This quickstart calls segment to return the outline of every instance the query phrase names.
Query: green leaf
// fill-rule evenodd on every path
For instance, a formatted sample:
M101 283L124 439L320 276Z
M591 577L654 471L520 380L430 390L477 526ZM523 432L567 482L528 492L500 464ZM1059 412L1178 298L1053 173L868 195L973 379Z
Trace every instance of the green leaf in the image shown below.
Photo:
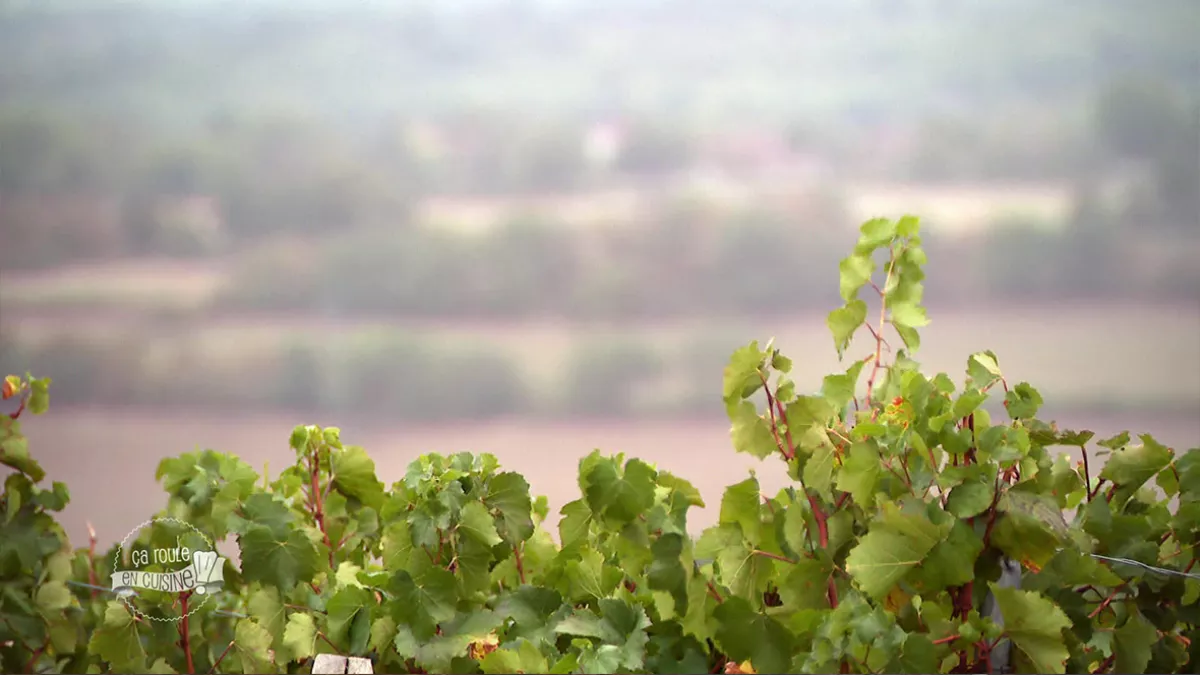
M297 583L311 581L317 570L318 560L317 550L310 539L300 529L289 530L285 536L277 536L268 526L252 525L247 532L238 537L243 578L248 582L258 581L278 587L282 593L288 593Z
M746 346L738 349L732 354L730 361L724 370L723 385L723 400L727 403L735 402L749 397L762 386L762 377L760 372L766 361L767 353L760 349L756 340Z
M911 215L904 215L897 221L895 229L895 236L900 237L913 237L919 234L920 220L917 216Z
M917 330L911 326L900 323L894 323L893 327L901 338L907 348L912 352L916 351L921 347L921 342L919 334Z
M854 400L856 394L858 380L866 363L866 361L855 361L844 373L824 376L821 393L835 410L842 410Z
M848 302L856 298L858 292L868 281L875 269L875 264L868 253L867 255L853 255L844 259L839 263L840 283L840 293L843 300Z
M937 649L930 638L923 634L909 634L906 638L902 648L902 653L900 657L901 672L915 674L937 672L938 668L936 653Z
M488 482L488 493L484 501L487 506L500 510L497 532L504 541L515 545L528 539L533 535L532 506L528 483L520 474L513 472L504 472L494 475Z
M944 529L936 525L923 516L900 513L894 505L885 502L882 516L872 523L867 533L851 551L846 561L846 570L863 592L876 599L881 599L923 559L945 535Z
M306 451L312 432L316 428L305 425L297 425L293 430L289 440L289 444L292 449L298 452Z
M396 571L390 580L388 587L395 599L393 606L398 608L403 619L415 628L427 628L432 632L433 626L454 617L458 586L454 574L417 556L413 574L403 569Z
M72 596L65 583L61 581L48 581L38 588L35 595L35 601L39 609L46 615L66 608L71 605Z
M979 480L959 484L951 490L946 503L946 510L956 516L963 519L973 517L987 510L995 497L996 486L990 483Z
M657 483L661 486L670 488L682 497L687 504L701 508L705 508L705 503L699 490L691 483L666 471L659 470L658 474Z
M750 660L757 671L763 673L786 672L790 670L795 643L794 635L773 618L756 612L745 598L731 597L716 607L714 617L716 623L715 640L719 647L731 660L738 661Z
M35 483L40 482L45 476L45 472L37 461L30 457L27 440L24 436L11 436L0 443L0 463L8 466L27 475Z
M37 378L30 380L30 395L26 406L30 413L34 415L39 415L43 414L48 410L49 404L49 397L48 388L52 381L50 378Z
M494 519L481 502L473 501L467 503L461 510L459 529L465 532L467 536L485 546L490 547L497 545L503 541L497 531Z
M626 463L623 473L619 470L616 461L609 460L596 463L586 477L588 484L586 495L587 502L592 512L615 523L626 524L635 520L653 505L656 475L655 470L643 461L633 458Z
M1071 626L1071 621L1062 610L1050 600L1034 592L1001 587L993 582L989 586L999 608L1004 621L1004 632L1032 666L1031 672L1053 674L1062 674L1066 672L1066 661L1069 656L1062 630Z
M977 389L967 389L954 401L953 412L954 417L959 419L963 418L977 410L981 404L987 400L988 394Z
M1171 450L1161 445L1150 434L1140 435L1143 445L1127 447L1113 452L1101 471L1100 476L1124 488L1137 488L1141 486L1170 463L1173 457Z
M591 548L583 548L580 559L567 562L567 574L573 597L587 599L600 599L608 597L619 582L622 575L607 573L609 568L605 567L603 554Z
M995 354L989 350L972 354L968 359L967 374L969 378L968 386L981 389L985 388L1002 376Z
M238 622L235 629L234 648L240 658L243 673L247 675L267 673L273 673L276 669L270 654L272 640L270 634L252 619L243 619Z
M804 483L806 487L815 491L823 498L828 501L832 501L832 492L834 449L830 444L824 443L813 451L805 464L803 472Z
M1157 630L1138 611L1130 614L1128 620L1113 633L1115 658L1114 672L1134 674L1145 673L1150 662L1152 649L1159 639Z
M273 637L273 648L277 651L287 650L282 640L287 625L285 608L276 587L267 586L259 588L251 595L247 603L250 616Z
M645 631L651 624L642 608L618 599L605 599L598 602L599 616L587 610L577 610L558 624L554 631L559 634L592 638L602 641L603 645L594 651L586 650L581 663L588 662L595 666L606 664L603 669L596 668L595 672L613 672L623 668L626 673L641 670L644 663L645 647L649 639Z
M102 625L93 633L88 646L88 651L108 663L112 671L128 673L142 672L146 667L147 655L140 639L134 617L122 602L115 600L107 602Z
M814 425L823 427L838 413L825 398L817 396L800 396L786 406L786 421L794 435Z
M309 658L315 655L316 639L317 631L312 614L294 612L288 616L286 627L283 634L282 642L288 649L293 660L299 660Z
M886 243L890 242L897 232L897 223L886 218L874 218L863 223L860 228L860 236L855 248L857 254L868 254Z
M385 615L374 620L371 626L370 634L370 638L368 646L370 650L381 654L389 648L397 633L397 627L393 617Z
M430 672L445 673L457 672L453 664L456 658L465 654L470 644L475 641L485 639L503 622L503 617L488 609L479 609L469 613L460 614L440 625L441 633L422 644L417 650L417 662ZM464 664L472 670L466 672L473 672L474 664Z
M583 500L575 500L564 505L560 510L561 518L559 524L559 531L562 548L565 550L585 541L593 518L591 510Z
M736 452L749 454L763 460L778 450L778 446L775 441L767 420L760 416L754 404L748 401L742 401L731 415L732 426L731 431L732 444Z
M843 355L850 342L853 335L865 321L867 313L867 304L861 300L853 300L843 307L831 311L827 318L827 324L832 334L839 357Z
M361 447L350 446L338 451L334 451L331 455L333 487L346 496L355 498L364 504L373 508L379 508L383 501L383 484L377 479L374 462Z
M911 302L899 302L895 303L889 303L890 317L893 324L906 326L912 328L918 328L929 324L929 320L927 316L925 308Z
M702 534L696 545L695 554L698 558L715 558L715 566L719 572L718 577L719 582L729 587L733 594L745 597L759 597L774 574L773 560L754 554L754 549L745 539L740 528L726 524L706 529ZM689 607L696 602L696 597L689 597Z
M718 522L739 525L744 536L753 545L757 545L761 536L761 495L759 483L756 478L752 477L726 488L721 504Z
M1030 561L1039 566L1045 566L1059 548L1061 542L1055 532L1046 524L1035 516L1017 512L1005 512L998 517L993 530L992 543L1009 557L1018 561Z
M531 642L524 640L517 640L517 648L505 648L494 651L483 658L480 662L480 667L485 675L499 675L507 673L548 673L549 665L546 659Z
M653 560L647 571L647 581L649 589L667 592L673 598L675 614L682 617L686 615L688 608L687 583L688 577L682 561L685 539L681 534L670 533L660 536L651 546L651 553Z
M932 595L944 589L965 584L975 578L975 561L984 548L982 538L965 521L957 520L953 524L947 537L934 546L925 558L924 562L910 575L909 580L922 595Z
M873 507L881 469L879 451L873 442L859 442L852 445L839 473L836 486L838 490L849 492L855 503L868 510Z
M828 581L833 571L831 560L826 558L816 558L800 557L788 570L787 575L779 588L780 598L788 609L807 610L824 610L828 608Z
M1039 392L1027 383L1021 382L1005 394L1005 406L1011 419L1027 419L1035 417L1040 407L1044 402Z
M338 645L352 655L365 654L369 641L373 602L369 592L364 588L348 586L337 591L328 602L326 608L328 637L333 643Z

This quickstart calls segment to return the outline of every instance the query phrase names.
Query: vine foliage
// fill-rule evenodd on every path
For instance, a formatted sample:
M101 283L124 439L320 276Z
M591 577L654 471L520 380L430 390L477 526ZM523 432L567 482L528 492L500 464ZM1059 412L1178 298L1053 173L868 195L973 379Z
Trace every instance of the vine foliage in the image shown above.
M689 510L706 504L692 483L641 460L593 452L579 462L579 497L563 506L556 526L525 479L488 454L423 455L390 487L381 482L365 449L344 443L337 427L297 426L289 437L296 461L272 479L233 455L207 450L161 460L156 474L168 496L159 518L184 520L228 552L222 590L198 607L192 593L139 592L136 612L106 589L117 560L131 566L128 551L170 541L165 519L143 529L123 548L72 547L54 516L70 500L66 485L46 482L21 430L22 414L47 411L49 379L9 376L2 393L17 409L0 417L0 460L8 467L0 513L0 664L5 672L306 672L320 652L370 657L377 672L502 673L997 672L1005 663L1016 672L1194 672L1200 633L1200 585L1194 572L1200 517L1200 448L1178 453L1147 435L1099 440L1089 431L1062 430L1036 417L1043 398L1028 382L1009 383L992 352L970 354L961 387L944 373L927 377L914 359L927 318L921 303L924 260L916 217L867 221L852 253L839 264L842 305L828 315L828 326L846 369L823 378L818 391L789 377L792 361L769 342L738 348L724 372L723 389L734 450L777 462L789 486L766 496L754 474L724 490L717 523L693 539L688 528ZM1019 584L998 583L1005 564L1022 569ZM1077 449L1079 462L1052 449Z

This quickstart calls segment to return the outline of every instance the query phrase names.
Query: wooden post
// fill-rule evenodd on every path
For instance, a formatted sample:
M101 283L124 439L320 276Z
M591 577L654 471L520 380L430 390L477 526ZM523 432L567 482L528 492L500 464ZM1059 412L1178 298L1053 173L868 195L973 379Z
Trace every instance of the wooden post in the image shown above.
M320 654L315 657L312 668L312 675L373 674L373 665L369 659L357 657L346 657L333 654Z

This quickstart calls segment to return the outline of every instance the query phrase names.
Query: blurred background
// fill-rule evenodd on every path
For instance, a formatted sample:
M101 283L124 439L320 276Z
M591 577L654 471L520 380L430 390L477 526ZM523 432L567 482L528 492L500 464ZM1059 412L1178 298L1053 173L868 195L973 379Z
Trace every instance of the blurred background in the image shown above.
M65 521L77 543L89 518L104 538L118 538L164 502L153 476L158 458L209 446L279 470L289 461L288 432L297 422L342 426L345 440L366 446L389 484L421 452L494 452L557 506L574 497L576 462L594 447L641 456L694 481L710 501L752 461L732 454L720 396L721 370L733 347L771 336L796 359L800 385L814 389L839 365L824 317L838 303L837 268L864 218L921 215L929 257L923 363L961 379L969 352L993 348L1011 381L1030 380L1047 398L1046 414L1066 426L1151 433L1182 448L1200 442L1200 4L1193 0L986 1L982 0L240 0L0 0L0 370L52 376L52 413L24 425L53 479L68 481L75 499Z

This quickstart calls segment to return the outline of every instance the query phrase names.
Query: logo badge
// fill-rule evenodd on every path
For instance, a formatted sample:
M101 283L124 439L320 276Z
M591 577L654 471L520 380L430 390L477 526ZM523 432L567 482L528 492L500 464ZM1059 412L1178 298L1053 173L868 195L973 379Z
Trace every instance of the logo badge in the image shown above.
M137 527L124 538L114 555L114 571L111 576L112 589L120 600L135 614L149 620L160 621L177 621L195 612L223 587L224 558L218 555L211 540L195 526L175 518L154 518ZM177 616L165 615L159 608L152 612L139 606L135 600L145 597L150 604L161 607L162 602L153 602L157 594L171 594L180 596L184 610ZM193 602L192 595L199 596Z

